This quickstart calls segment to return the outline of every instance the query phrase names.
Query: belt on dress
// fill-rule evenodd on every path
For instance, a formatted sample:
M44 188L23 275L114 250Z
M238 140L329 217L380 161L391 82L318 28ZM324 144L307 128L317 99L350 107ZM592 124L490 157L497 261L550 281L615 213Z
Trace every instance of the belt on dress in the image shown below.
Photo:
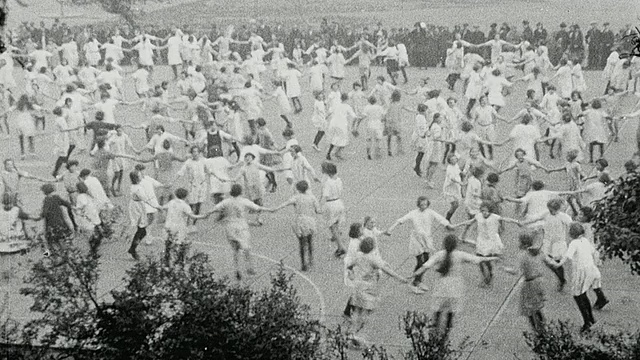
M336 198L334 199L327 199L326 202L331 202L335 201L340 200L340 198Z

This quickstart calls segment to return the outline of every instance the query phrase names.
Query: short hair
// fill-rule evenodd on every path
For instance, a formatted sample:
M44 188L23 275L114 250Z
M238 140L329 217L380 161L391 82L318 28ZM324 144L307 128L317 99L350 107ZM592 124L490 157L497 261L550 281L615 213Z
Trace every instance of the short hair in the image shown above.
M102 111L97 111L95 115L95 119L99 121L100 121L104 120L105 116L104 112Z
M514 156L516 156L518 153L522 153L525 157L527 154L525 150L521 148L517 148L514 152Z
M257 126L264 127L262 126L266 126L266 121L265 119L261 117L262 118L258 118L256 121Z
M626 171L629 172L634 172L637 168L638 167L634 161L632 160L628 160L630 161L626 161L624 165Z
M547 206L550 210L559 211L564 203L564 202L562 199L558 198L552 198L554 199L550 199L547 203Z
M78 166L79 164L80 163L76 160L69 160L71 161L67 161L66 166L67 170L68 170L73 166Z
M256 157L253 153L249 152L245 154L244 157L246 158L248 156L252 157L252 159L255 159Z
M295 186L296 186L296 188L299 192L304 194L308 190L309 186L308 182L304 180L297 182Z
M133 171L129 173L129 177L132 184L135 185L139 184L140 182L140 178L139 174L135 171Z
M359 246L359 250L364 254L368 254L375 249L375 240L371 237L367 237L363 239L362 239Z
M572 222L569 227L569 234L572 239L576 239L585 234L585 230L582 224L581 224L577 222Z
M345 93L341 93L341 97L340 97L342 102L343 102L347 101L349 97L348 98L348 94Z
M282 136L285 137L293 137L294 133L293 129L287 128L282 132Z
M612 180L611 179L610 175L607 173L602 173L598 179L600 182L606 185L610 184Z
M468 121L463 121L461 125L461 130L464 132L468 132L472 130L473 129L473 125Z
M454 153L447 155L447 162L448 164L452 164L452 160L457 157L456 156Z
M356 239L360 237L362 233L361 228L362 230L362 224L358 223L352 223L350 226L350 227L348 235L351 238Z
M368 98L368 102L373 105L374 104L376 104L377 100L375 97L376 96L371 96Z
M601 167L605 168L609 166L609 164L607 160L603 158L601 158L595 161L596 164L601 166Z
M568 161L572 161L578 158L579 152L577 149L573 149L573 150L568 151L566 155Z
M60 107L56 106L52 111L53 114L57 116L61 116L62 114L62 109Z
M499 181L499 175L495 173L489 173L486 178L489 183L494 184L498 183Z
M241 195L242 193L242 186L239 184L233 184L231 187L230 191L230 195L233 197L237 197Z
M352 88L355 89L357 87L362 87L361 83L356 81L356 83L355 81L352 85ZM320 91L319 93L321 93Z
M427 203L427 207L430 206L430 201L427 196L423 196L425 195L417 197L416 206L419 206L421 202L425 201L426 199Z
M55 187L51 184L50 183L46 183L41 186L41 190L44 194L45 196L50 194L54 192L55 191Z
M533 181L532 186L531 184L532 189L538 191L538 190L542 190L544 187L544 182L539 180L535 180L537 181Z
M394 102L399 102L401 99L401 95L400 91L396 90L394 90L391 95L391 101Z
M186 189L182 188L178 188L177 190L176 188L175 195L176 197L181 200L185 199L188 195L188 191Z
M301 152L302 150L302 148L298 145L293 145L289 148L292 150L297 153Z
M473 167L472 171L472 175L477 178L480 178L484 173L485 172L483 168L481 167Z
M337 173L337 166L334 164L330 162L324 161L321 166L322 172L330 176L336 175Z
M76 185L76 190L77 188L78 193L85 194L89 193L88 192L88 188L86 184L82 182L78 182Z
M428 109L427 105L423 104L419 104L417 108L417 111L421 113L423 113L427 111Z
M602 106L601 101L597 99L594 99L591 104L591 107L594 109L600 109Z
M79 174L79 177L85 177L91 174L91 170L84 168L86 169L82 169Z

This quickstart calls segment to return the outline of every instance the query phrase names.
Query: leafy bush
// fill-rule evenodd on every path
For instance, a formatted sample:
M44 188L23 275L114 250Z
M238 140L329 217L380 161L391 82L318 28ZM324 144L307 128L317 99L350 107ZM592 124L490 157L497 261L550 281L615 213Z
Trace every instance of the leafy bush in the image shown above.
M563 360L568 359L601 360L640 359L640 333L623 331L608 333L601 329L593 329L588 333L580 334L577 327L565 321L555 321L547 324L539 333L529 332L524 333L526 343L541 360Z
M617 180L609 189L606 197L597 203L595 209L594 232L598 239L599 251L608 258L619 258L629 265L633 274L640 274L640 223L637 219L640 219L640 174L633 173Z
M39 316L25 325L22 335L25 344L34 346L25 349L22 358L43 358L43 353L57 347L65 348L59 351L76 359L223 359L227 360L238 359L321 359L323 355L322 326L311 316L309 307L302 304L283 267L272 278L269 289L258 291L231 283L227 278L217 278L207 255L196 254L186 260L184 266L165 266L160 260L150 259L138 263L127 272L124 290L111 290L113 301L96 300L96 285L98 277L97 257L86 255L72 246L68 246L35 263L26 280L27 286L20 291L34 300L31 310ZM28 356L27 352L38 353L36 346L44 348L38 355Z

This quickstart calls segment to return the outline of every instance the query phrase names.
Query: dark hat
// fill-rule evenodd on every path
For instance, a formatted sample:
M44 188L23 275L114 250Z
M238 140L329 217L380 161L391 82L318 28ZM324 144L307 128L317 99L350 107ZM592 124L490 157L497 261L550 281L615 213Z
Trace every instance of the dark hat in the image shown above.
M567 27L566 23L562 22L560 25L560 28L566 28Z
M611 25L610 24L609 22L606 22L602 25L607 26Z
M91 174L91 170L87 169L84 169L80 171L79 176L80 177L85 177Z
M142 164L136 164L135 166L135 170L140 171L146 169L146 167Z
M527 20L523 20L523 24L525 25L529 25L529 21Z
M492 28L497 27L497 24L495 23L493 23L489 26Z

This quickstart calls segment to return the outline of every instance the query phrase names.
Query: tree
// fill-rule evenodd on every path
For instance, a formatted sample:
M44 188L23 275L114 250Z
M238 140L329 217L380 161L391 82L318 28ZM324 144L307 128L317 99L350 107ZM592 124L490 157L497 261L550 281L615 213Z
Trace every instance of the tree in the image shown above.
M640 175L636 173L630 173L615 181L608 191L607 196L596 204L594 214L594 234L598 241L599 251L609 259L619 258L629 265L632 273L638 275L640 272Z
M166 266L158 259L147 259L136 264L126 274L124 290L111 290L112 301L99 300L96 296L96 285L98 278L98 257L86 255L71 245L36 263L27 279L28 286L20 292L34 299L31 310L39 316L24 327L23 336L26 344L42 346L46 349L63 346L65 354L77 359L213 359L273 359L285 357L289 359L323 359L322 325L312 317L309 307L302 304L283 267L272 277L270 288L258 291L232 283L226 278L218 278L207 256L199 252L186 259L184 265L174 264Z

